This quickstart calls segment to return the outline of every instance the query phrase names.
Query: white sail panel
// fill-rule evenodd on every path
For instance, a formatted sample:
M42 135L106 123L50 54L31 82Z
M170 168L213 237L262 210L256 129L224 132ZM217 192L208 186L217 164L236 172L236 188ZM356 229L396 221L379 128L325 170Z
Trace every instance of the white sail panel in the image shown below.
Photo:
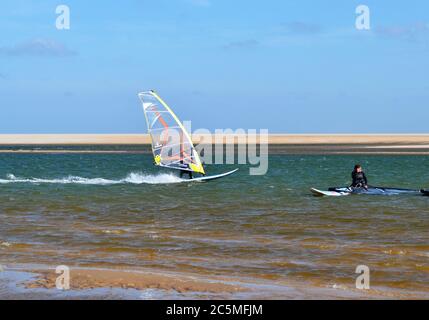
M189 135L184 127L177 117L164 101L153 91L139 93L139 97L142 102L147 123L148 131L151 137L152 143L152 148L155 164L159 166L205 174L204 169L199 156L194 147Z

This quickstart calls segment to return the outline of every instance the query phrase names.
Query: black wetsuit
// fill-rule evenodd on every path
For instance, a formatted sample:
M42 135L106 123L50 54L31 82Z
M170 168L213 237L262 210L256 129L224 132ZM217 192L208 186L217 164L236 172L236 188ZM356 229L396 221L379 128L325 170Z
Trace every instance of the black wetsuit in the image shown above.
M182 170L180 172L180 178L184 177L182 176L184 175L188 175L189 177L189 179L193 179L192 171Z
M351 187L366 187L368 182L367 178L364 172L363 171L361 172L353 171L352 174L352 182Z

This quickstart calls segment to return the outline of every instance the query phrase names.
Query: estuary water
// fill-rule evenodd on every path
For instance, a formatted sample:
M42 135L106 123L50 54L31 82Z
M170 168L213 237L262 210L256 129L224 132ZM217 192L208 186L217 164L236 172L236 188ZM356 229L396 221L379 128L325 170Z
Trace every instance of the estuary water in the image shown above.
M224 179L203 183L176 183L179 179L176 173L154 167L150 154L133 152L114 154L0 154L0 265L24 264L53 265L65 264L73 266L98 268L148 269L163 272L181 272L202 277L218 276L245 282L257 281L273 284L298 283L303 286L354 290L357 265L367 265L371 272L371 287L394 297L407 293L417 293L429 296L429 196L353 196L334 198L313 197L308 189L348 185L354 164L361 163L372 185L419 189L429 186L429 156L408 156L304 155L270 154L268 174L261 176L250 176L248 165L208 165L207 174L216 174L239 168L238 173Z

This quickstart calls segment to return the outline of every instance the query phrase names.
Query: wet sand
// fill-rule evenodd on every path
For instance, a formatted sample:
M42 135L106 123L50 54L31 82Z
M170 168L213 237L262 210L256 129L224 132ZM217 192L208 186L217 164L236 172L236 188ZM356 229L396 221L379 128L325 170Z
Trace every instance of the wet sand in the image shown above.
M422 293L387 290L383 288L372 288L368 290L359 290L350 286L339 285L335 284L329 287L319 287L309 284L267 280L262 282L248 279L219 277L202 278L198 276L176 273L161 273L153 271L120 270L112 269L73 268L70 272L70 290L60 290L56 288L56 279L57 275L53 269L23 267L15 268L6 268L0 272L0 299L132 299L426 299L427 295Z
M236 285L224 283L222 280L215 280L209 281L195 277L183 275L164 274L149 272L120 270L98 269L73 269L70 273L71 282L70 283L70 288L76 290L81 290L106 287L143 290L148 289L173 290L179 293L190 292L225 293L232 293L246 290ZM39 288L52 289L56 288L56 278L59 276L51 270L35 270L34 272L38 274L37 279L26 284L26 288L30 289Z

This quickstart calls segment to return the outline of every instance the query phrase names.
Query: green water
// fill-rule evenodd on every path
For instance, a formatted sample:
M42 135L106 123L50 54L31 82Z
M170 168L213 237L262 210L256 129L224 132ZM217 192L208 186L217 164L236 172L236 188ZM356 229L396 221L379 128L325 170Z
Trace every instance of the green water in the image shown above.
M429 295L429 197L415 196L354 196L335 198L317 198L310 194L309 187L325 188L348 185L352 168L356 162L362 164L372 185L409 188L429 187L429 156L364 156L269 155L269 172L263 176L250 176L247 165L206 166L208 174L222 173L239 167L240 171L230 177L209 183L173 184L178 178L168 171L153 167L150 154L0 154L0 264L31 264L103 267L146 268L211 276L216 275L242 279L255 279L278 284L294 281L314 286L354 288L356 265L367 265L371 271L371 285L382 290L424 292Z

